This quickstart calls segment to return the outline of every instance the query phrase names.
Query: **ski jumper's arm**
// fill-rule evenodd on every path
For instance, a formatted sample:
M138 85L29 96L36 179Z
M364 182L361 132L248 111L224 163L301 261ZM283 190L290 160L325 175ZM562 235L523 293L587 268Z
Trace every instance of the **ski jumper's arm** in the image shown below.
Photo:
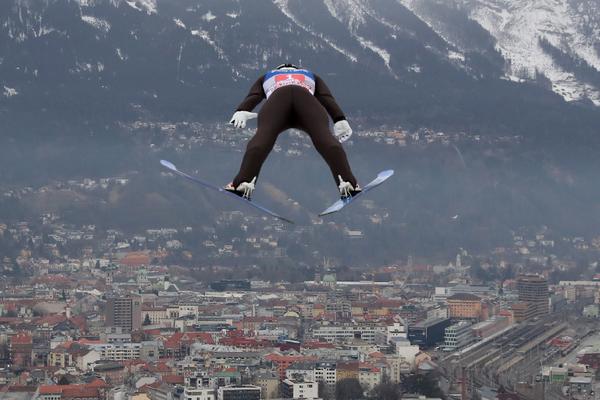
M236 111L246 111L251 112L266 96L263 87L264 80L264 76L261 76L251 87L248 94L245 99L241 102Z
M325 83L320 77L315 74L315 94L314 94L317 99L323 106L326 110L332 119L334 123L346 119L346 117Z

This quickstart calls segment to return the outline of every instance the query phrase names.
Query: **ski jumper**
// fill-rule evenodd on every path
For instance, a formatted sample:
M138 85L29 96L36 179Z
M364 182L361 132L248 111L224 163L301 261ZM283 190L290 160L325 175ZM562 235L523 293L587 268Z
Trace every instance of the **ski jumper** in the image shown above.
M328 165L338 185L338 175L356 187L357 183L347 160L346 154L341 144L330 131L328 114L334 122L346 119L344 114L336 102L329 89L320 77L305 69L281 69L268 72L254 83L246 97L236 111L252 111L263 99L267 99L258 114L257 129L255 134L249 141L238 173L233 182L234 187L243 182L249 182L258 175L263 164L274 145L279 134L290 128L300 129L309 135L316 149Z

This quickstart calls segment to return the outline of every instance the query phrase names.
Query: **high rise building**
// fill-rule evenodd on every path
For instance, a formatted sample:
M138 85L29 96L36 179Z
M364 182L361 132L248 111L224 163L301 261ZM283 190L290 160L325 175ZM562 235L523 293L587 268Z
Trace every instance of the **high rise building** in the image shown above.
M141 298L138 296L132 296L121 297L115 296L110 296L107 300L105 324L109 327L119 327L126 331L133 331L141 329Z
M528 302L533 310L533 316L541 316L549 314L549 292L547 279L541 276L535 275L522 275L517 278L517 288L519 300L521 302Z

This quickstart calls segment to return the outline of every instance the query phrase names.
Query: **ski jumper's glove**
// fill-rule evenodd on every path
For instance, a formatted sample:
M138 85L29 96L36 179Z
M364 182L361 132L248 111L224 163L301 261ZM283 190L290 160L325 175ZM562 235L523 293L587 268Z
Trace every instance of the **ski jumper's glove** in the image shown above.
M352 134L352 130L348 122L344 119L339 121L334 124L334 136L338 139L341 144L350 138Z
M230 121L230 123L234 125L237 128L245 128L246 126L246 122L251 119L257 118L257 113L250 112L246 111L236 111L233 115Z

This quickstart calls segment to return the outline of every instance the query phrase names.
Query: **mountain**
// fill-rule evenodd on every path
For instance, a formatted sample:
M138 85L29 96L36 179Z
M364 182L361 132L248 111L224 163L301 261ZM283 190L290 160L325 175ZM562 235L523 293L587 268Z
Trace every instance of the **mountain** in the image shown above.
M42 120L84 120L100 123L151 116L159 118L225 120L249 86L264 70L285 61L302 63L324 76L348 112L376 123L383 118L415 127L423 125L502 132L530 129L531 123L525 116L514 117L515 110L527 110L551 121L558 111L586 124L595 116L567 107L560 97L548 90L548 78L558 93L564 88L552 70L539 65L538 74L531 73L539 57L524 66L515 55L523 46L502 36L503 29L480 18L486 6L505 16L501 3L469 2L454 6L431 0L316 0L309 3L299 0L246 1L232 0L5 0L0 6L0 116L9 122L21 116L15 127L32 122L28 115L33 112ZM576 54L559 45L555 36L538 37L548 42L544 63L553 51L568 57L595 80L594 57L588 56L589 65L578 65L586 47ZM521 85L509 81L523 68L529 68L528 76ZM532 23L515 11L515 27ZM585 94L580 84L575 94L564 97L581 99ZM591 100L596 100L592 83L585 86ZM571 16L582 22L586 8L581 6L582 11ZM583 42L583 34L571 38ZM539 40L534 31L531 40ZM520 33L517 27L511 37Z
M139 171L129 187L96 205L94 196L68 202L59 190L54 207L77 223L120 224L131 229L171 221L211 221L221 207L213 197L161 183L157 159L167 158L190 170L211 171L211 181L226 182L237 165L247 132L239 134L236 147L219 147L210 142L214 130L231 137L237 133L213 122L225 122L256 78L267 69L289 60L312 69L325 79L357 131L401 127L413 132L423 127L463 136L464 141L399 148L365 138L348 147L350 159L362 180L370 179L379 169L396 168L395 184L383 187L373 199L384 200L391 217L384 228L372 227L374 242L389 243L391 236L404 244L397 251L427 253L442 247L451 252L467 242L491 249L518 227L547 225L561 233L597 233L600 216L598 184L600 107L595 106L598 70L591 48L597 52L596 1L407 0L3 0L0 5L0 185L45 185L55 179L116 176L127 171ZM309 152L293 162L282 152L271 156L260 180L286 192L278 198L292 199L313 212L331 201L334 187L318 156ZM25 218L47 209L50 194L44 193L29 202L0 200L0 217ZM369 217L350 213L338 216L351 227L369 226ZM217 205L198 212L185 206L200 201ZM281 210L272 198L264 202ZM206 125L205 129L192 130L194 124ZM504 143L506 137L520 140Z
M498 50L507 61L506 77L515 81L533 79L537 75L542 74L549 79L551 89L569 101L589 100L600 106L600 0L463 0L444 1L432 0L405 0L401 2L430 25L437 32L445 37L459 48L468 49L473 47L473 38L465 34L465 24L461 22L465 15L488 33L496 42L494 48Z

